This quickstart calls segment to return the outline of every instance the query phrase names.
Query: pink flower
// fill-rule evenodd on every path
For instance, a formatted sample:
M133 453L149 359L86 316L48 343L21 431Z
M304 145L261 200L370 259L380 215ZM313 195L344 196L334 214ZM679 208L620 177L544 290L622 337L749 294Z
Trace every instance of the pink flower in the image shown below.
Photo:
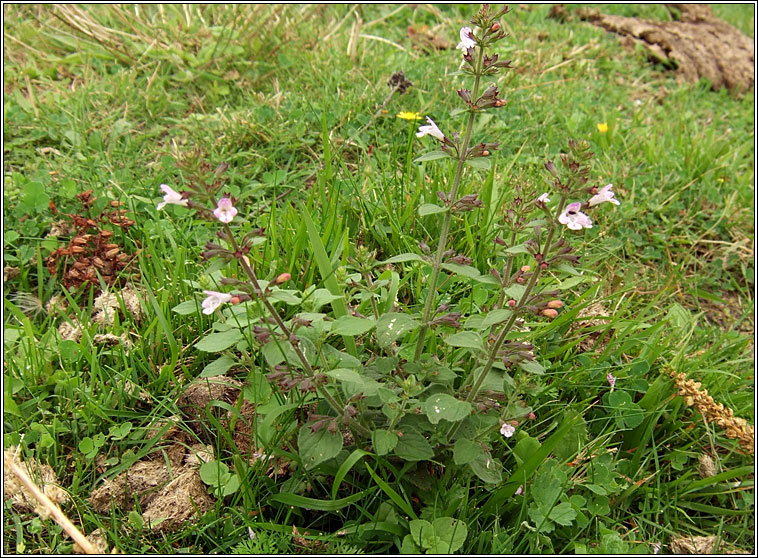
M514 495L521 495L523 492L523 485L519 485L518 489L515 491Z
M612 389L615 387L616 377L615 377L609 372L606 377L607 380L609 384Z
M419 131L416 135L418 137L422 137L426 135L432 135L436 139L444 142L445 136L441 131L436 124L431 118L427 116L428 125L419 127Z
M656 542L652 544L653 552L653 554L657 554L660 552L661 548L661 544L660 542Z
M604 187L595 195L589 199L588 204L589 207L592 207L601 203L606 202L610 202L616 205L620 205L620 203L615 197L614 192L611 191L613 184L609 184Z
M232 200L228 197L222 197L218 202L217 208L214 211L214 215L223 223L230 223L238 212L236 208L234 208L232 204Z
M568 205L563 212L558 218L558 221L562 224L566 225L570 230L580 230L583 228L592 228L592 222L587 215L579 211L581 204L580 202L575 202Z
M509 438L513 436L515 432L515 427L510 424L506 423L504 423L501 427L500 432L504 437Z
M474 40L471 38L472 30L470 27L463 27L460 31L460 37L461 41L455 48L460 49L466 52L468 49L475 48L476 44Z
M210 315L221 305L230 302L232 298L230 294L207 290L204 290L203 292L208 296L203 301L201 305L203 314Z
M550 202L550 200L548 197L548 193L544 193L538 197L536 201L543 204Z
M182 206L187 207L188 203L187 199L182 198L182 195L174 190L166 184L161 184L160 188L164 193L163 202L161 202L157 205L157 209L160 210L168 204L173 204Z

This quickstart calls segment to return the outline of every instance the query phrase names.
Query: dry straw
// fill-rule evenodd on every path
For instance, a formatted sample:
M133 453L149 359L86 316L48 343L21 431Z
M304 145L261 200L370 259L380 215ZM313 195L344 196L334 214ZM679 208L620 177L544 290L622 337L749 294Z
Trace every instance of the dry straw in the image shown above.
M15 480L8 479L4 483L6 490L11 496L15 493L25 490L40 504L33 509L41 518L46 519L52 517L86 554L101 554L100 550L93 545L73 524L60 509L35 483L28 475L26 469L16 454L16 448L12 447L4 451L4 466L7 472L15 476Z

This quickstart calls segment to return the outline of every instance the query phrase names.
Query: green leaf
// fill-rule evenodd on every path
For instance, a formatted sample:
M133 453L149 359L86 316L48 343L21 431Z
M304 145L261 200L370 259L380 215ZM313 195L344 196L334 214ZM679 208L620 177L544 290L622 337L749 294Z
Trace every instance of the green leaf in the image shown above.
M411 261L418 261L422 262L425 261L420 255L412 253L404 253L393 257L381 262L382 265L387 264L401 263Z
M449 209L435 204L428 203L424 203L419 207L418 212L421 217L434 214L443 213Z
M348 497L336 500L327 500L310 498L299 495L288 493L283 493L272 495L269 500L283 504L287 506L293 506L311 510L326 511L336 511L341 509L368 496L364 490Z
M237 363L235 360L228 356L224 355L205 366L199 377L210 377L224 374L233 366Z
M481 283L490 284L497 284L497 280L490 275L482 275L477 269L472 266L452 263L441 263L441 268L451 272L451 273L475 280Z
M521 243L523 244L516 245L512 247L505 249L505 252L511 254L525 254L529 253L529 252L525 246L525 244Z
M313 432L309 424L305 424L300 429L298 437L298 448L299 454L306 469L310 470L325 461L333 458L337 456L343 447L343 438L342 433L338 430L334 433L329 432L327 427L320 428L317 432Z
M357 336L366 333L375 327L376 323L374 319L370 318L361 318L353 316L343 316L332 322L330 333L348 336Z
M272 290L268 296L271 300L284 302L285 304L292 305L299 305L302 301L302 299L296 295L300 292L296 290L285 290L276 288Z
M214 488L214 492L217 497L224 497L234 493L239 488L240 484L237 474L230 472L228 466L218 461L213 460L203 463L199 469L199 474L202 481L206 484Z
M480 335L475 332L465 331L453 334L444 339L444 342L449 345L455 347L462 347L480 350L483 350L483 341Z
M400 553L404 555L417 555L421 554L421 549L415 544L411 535L407 533L403 539L402 544L400 549Z
M545 369L538 361L534 360L531 361L525 360L518 363L519 368L531 374L540 375L544 374Z
M380 384L371 378L365 377L354 370L343 368L338 368L326 372L327 375L341 382L346 394L350 397L359 393L362 393L367 396L372 396L377 394Z
M371 476L376 483L390 498L406 515L415 519L418 518L412 506L405 500L386 482L378 476L368 463L364 463Z
M416 519L411 521L409 524L411 540L424 548L428 548L433 544L434 536L434 530L432 524L425 520Z
M471 414L471 407L470 403L459 400L452 396L447 394L437 394L429 397L425 402L423 407L427 417L432 424L438 424L440 420L455 422L462 420Z
M528 460L540 447L540 442L535 438L527 435L519 439L513 450L513 453L519 466Z
M629 372L632 375L643 375L647 373L650 369L650 364L645 360L635 360L631 365Z
M517 283L510 286L506 289L504 291L510 298L518 301L522 298L525 291L525 286Z
M17 416L21 416L20 411L11 394L4 391L3 397L4 405L4 412L10 414Z
M225 350L245 338L238 329L233 329L229 331L218 333L212 333L205 336L198 342L194 345L198 350L211 353Z
M490 159L482 157L472 159L468 159L464 162L469 166L476 169L489 170L491 167L491 163Z
M359 384L363 384L363 378L357 371L350 369L342 368L338 368L326 372L327 375L333 378L342 382L350 382Z
M393 432L385 430L377 430L372 433L372 443L377 454L380 455L385 455L394 449L399 441L399 437Z
M333 295L328 289L320 288L315 290L308 296L306 304L310 304L313 311L318 311L321 307L334 301L342 299L342 295Z
M640 425L644 419L644 413L641 407L632 401L631 396L625 391L614 391L605 395L603 399L604 403L608 406L610 412L614 413L616 423L619 428L634 428Z
M558 286L558 289L563 290L569 289L579 284L588 280L590 278L587 276L576 276L574 277L570 277L561 282Z
M506 482L491 495L481 510L485 513L494 513L506 500L511 498L519 485L523 485L529 480L540 465L545 461L547 457L555 448L560 441L574 425L580 415L565 414L559 427L541 445L528 455L524 459L510 476Z
M29 213L39 213L48 209L50 199L42 183L34 181L26 183L23 187L21 197L21 205L29 211Z
M531 494L534 501L539 508L545 513L552 508L563 493L563 489L562 484L552 470L544 470L537 475L531 489Z
M297 354L289 343L285 341L272 340L261 347L261 351L268 365L272 367L286 361L289 364L298 367L303 367ZM304 338L300 342L306 341L309 343L311 342Z
M693 319L691 313L676 302L669 307L669 309L666 318L673 328L677 330L681 334L687 331L689 328Z
M491 457L484 451L470 462L467 464L477 476L486 483L495 484L502 482L502 465L498 460Z
M463 438L457 440L453 448L453 457L456 465L464 465L471 462L485 454L484 450L481 444L469 439Z
M541 533L550 533L555 529L555 525L550 521L547 518L544 511L541 508L533 507L528 510L528 515L533 524L537 527L537 531Z
M554 507L550 512L548 516L549 519L562 526L569 526L576 517L576 512L569 502L564 502Z
M364 456L371 455L369 452L359 449L355 449L345 461L341 465L337 473L335 474L334 481L332 488L332 500L337 500L337 494L340 486L344 478L352 467Z
M403 313L392 312L392 313L383 314L376 323L376 331L375 333L378 345L383 348L389 347L398 337L418 327L419 322Z
M428 441L418 432L411 430L406 430L399 439L394 451L396 455L408 461L420 461L430 459L434 457L434 452Z
M578 421L557 445L553 453L556 458L560 462L566 462L577 454L585 445L588 437L586 424L583 417L579 417Z
M347 306L339 286L335 277L330 258L327 254L320 236L307 209L303 209L303 217L312 249L321 275L328 290L334 295L339 296L339 298L332 301L332 306L334 314L337 318L343 317L348 315ZM352 356L357 357L357 349L354 338L344 335L343 340L348 351ZM327 171L326 175L331 175L331 159L327 156ZM325 120L322 121L324 134L326 134ZM326 139L325 149L329 149Z
M4 245L10 245L14 243L20 237L19 233L13 230L9 230L4 233L3 240Z
M437 160L444 158L448 158L451 156L444 151L439 150L435 150L424 154L413 160L417 163L421 162Z
M58 349L61 357L64 360L73 360L80 355L80 347L78 343L72 340L64 340L58 345Z
M448 554L453 553L462 547L467 537L467 526L463 521L454 519L450 517L443 517L435 519L432 523L432 527L438 540L436 544L429 547L430 553L439 554Z
M512 311L508 309L497 309L489 312L486 316L482 322L481 327L484 328L488 328L493 325L500 323L510 318L512 314Z

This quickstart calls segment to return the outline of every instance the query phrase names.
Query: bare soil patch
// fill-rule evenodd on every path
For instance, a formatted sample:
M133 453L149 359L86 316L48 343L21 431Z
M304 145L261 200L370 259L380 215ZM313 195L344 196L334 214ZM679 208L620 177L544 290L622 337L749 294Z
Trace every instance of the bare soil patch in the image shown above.
M594 9L581 9L576 12L581 19L621 36L622 44L633 48L642 44L652 60L673 68L679 81L696 82L702 78L707 78L715 91L725 87L731 90L742 92L752 88L754 83L754 40L715 16L707 4L666 4L672 14L680 13L679 21L655 21L612 15L605 15ZM557 4L548 16L564 21L570 17L564 8Z

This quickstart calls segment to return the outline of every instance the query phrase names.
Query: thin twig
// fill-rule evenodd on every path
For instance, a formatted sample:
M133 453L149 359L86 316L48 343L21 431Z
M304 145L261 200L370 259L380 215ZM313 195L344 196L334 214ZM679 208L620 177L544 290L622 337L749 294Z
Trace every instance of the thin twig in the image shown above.
M14 474L24 486L50 514L52 517L64 530L82 549L86 554L102 554L77 528L63 513L58 506L47 497L32 480L16 460L15 457L11 451L6 451L4 455L4 466Z

